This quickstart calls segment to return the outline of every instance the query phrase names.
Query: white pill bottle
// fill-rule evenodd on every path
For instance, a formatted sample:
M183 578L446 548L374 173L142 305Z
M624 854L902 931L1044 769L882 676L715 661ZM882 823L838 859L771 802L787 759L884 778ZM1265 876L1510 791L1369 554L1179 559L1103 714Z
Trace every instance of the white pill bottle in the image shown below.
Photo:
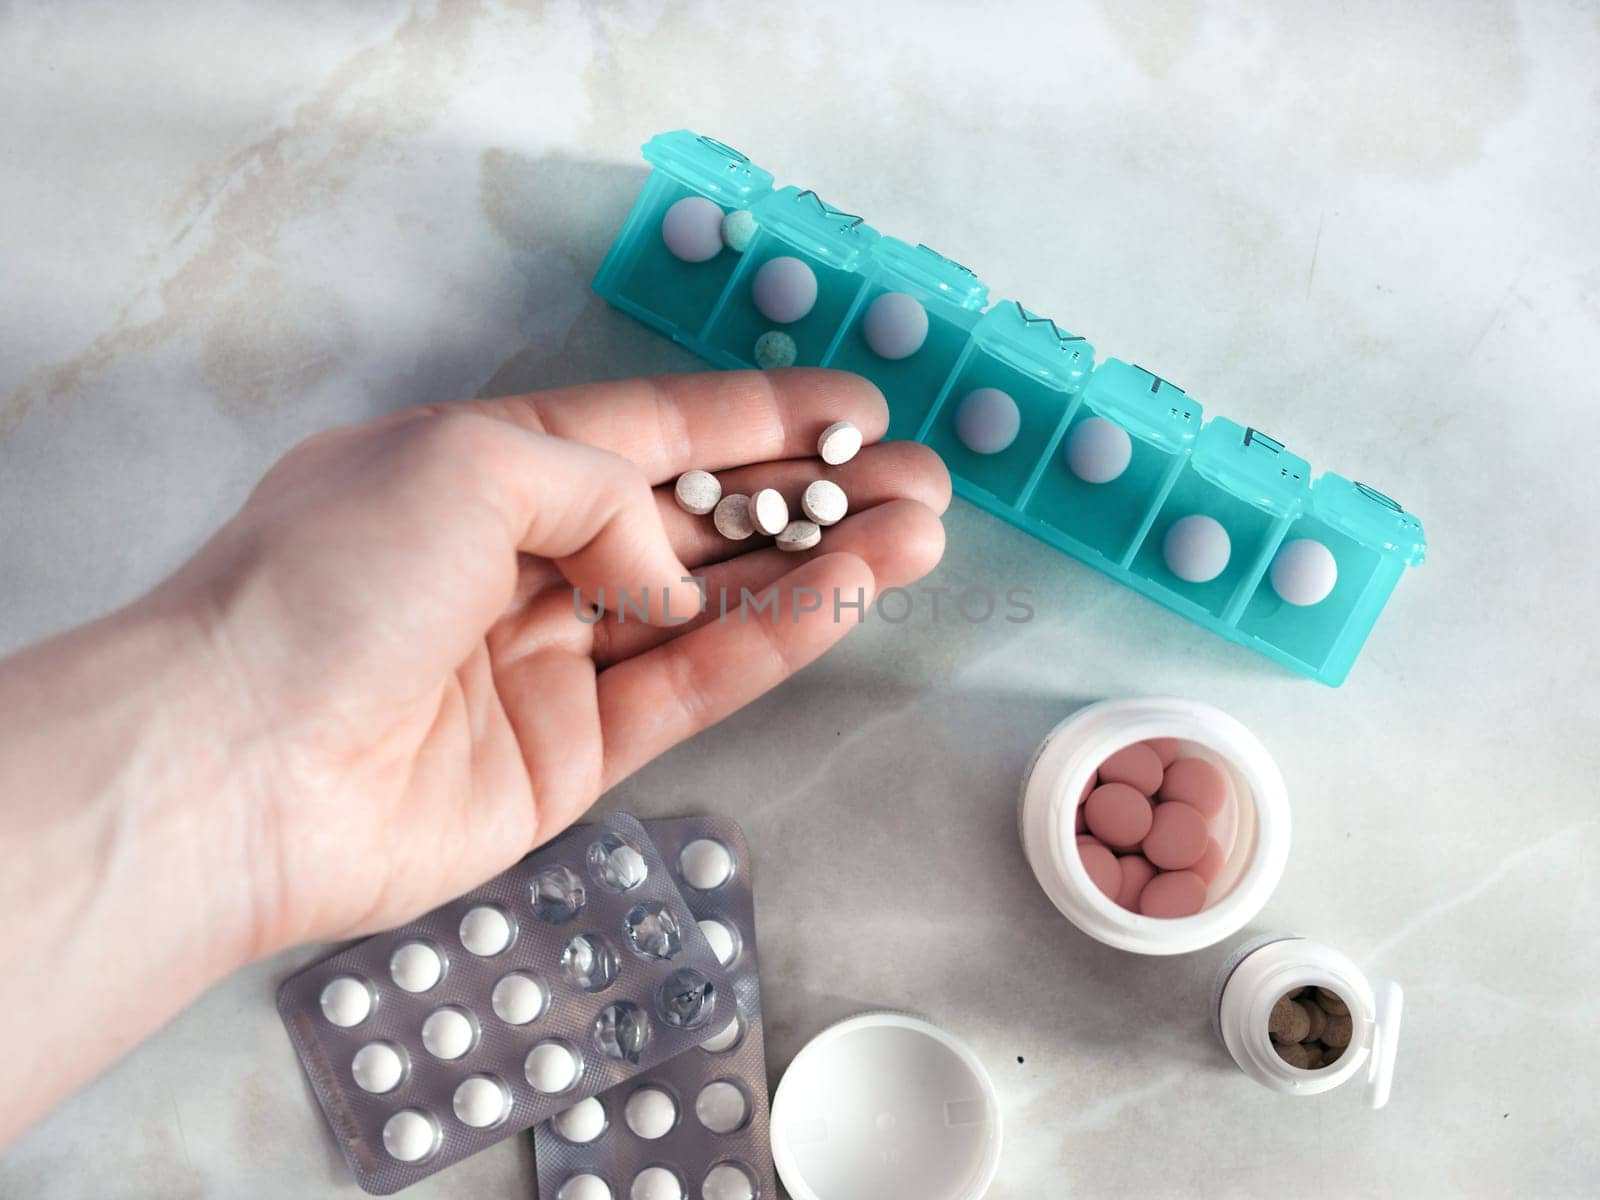
M1295 935L1267 934L1242 944L1220 970L1211 1007L1214 1029L1239 1068L1259 1084L1279 1093L1302 1096L1324 1093L1358 1077L1363 1080L1368 1104L1375 1110L1387 1104L1391 1088L1403 1006L1403 993L1397 982L1369 979L1348 956L1326 945ZM1281 1059L1268 1033L1269 1014L1280 997L1305 987L1321 987L1338 996L1348 1008L1351 1019L1350 1043L1338 1059L1321 1068L1301 1069Z
M1125 951L1153 955L1183 954L1217 944L1236 933L1261 911L1282 877L1289 851L1290 819L1285 783L1273 757L1246 726L1217 708L1184 698L1113 699L1087 705L1062 722L1046 737L1025 774L1019 798L1019 829L1024 853L1042 889L1068 920L1094 939ZM1181 756L1205 758L1221 770L1228 784L1228 799L1212 830L1225 854L1224 866L1209 888L1204 908L1193 915L1179 918L1152 918L1123 908L1101 892L1090 879L1079 858L1074 822L1081 796L1101 763L1122 747L1151 738L1177 738Z

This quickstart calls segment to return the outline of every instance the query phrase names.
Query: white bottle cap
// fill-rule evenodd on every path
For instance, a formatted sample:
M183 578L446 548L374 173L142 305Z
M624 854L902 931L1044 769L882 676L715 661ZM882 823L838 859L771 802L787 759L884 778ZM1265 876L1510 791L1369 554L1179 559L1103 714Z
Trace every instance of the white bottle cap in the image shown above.
M990 1186L999 1165L1003 1123L995 1088L984 1066L966 1046L932 1024L903 1014L882 1012L857 1016L826 1029L801 1049L780 1081L771 1108L771 1138L776 1169L793 1200L883 1200L888 1197L915 1197L919 1200L978 1200Z
M1391 1090L1403 1005L1403 993L1399 984L1391 981L1375 981L1375 1033L1369 1064L1366 1095L1371 1109L1380 1109L1387 1103Z

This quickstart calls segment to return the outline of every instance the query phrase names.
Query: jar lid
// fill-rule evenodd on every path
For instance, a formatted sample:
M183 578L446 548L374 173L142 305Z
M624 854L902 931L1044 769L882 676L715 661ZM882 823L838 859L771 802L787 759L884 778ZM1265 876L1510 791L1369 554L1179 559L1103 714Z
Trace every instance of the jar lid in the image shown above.
M899 1013L877 1012L850 1018L817 1034L795 1057L776 1089L771 1110L771 1139L776 1170L794 1200L976 1200L986 1192L998 1168L1002 1131L1001 1113L993 1082L977 1057L957 1039L925 1021Z

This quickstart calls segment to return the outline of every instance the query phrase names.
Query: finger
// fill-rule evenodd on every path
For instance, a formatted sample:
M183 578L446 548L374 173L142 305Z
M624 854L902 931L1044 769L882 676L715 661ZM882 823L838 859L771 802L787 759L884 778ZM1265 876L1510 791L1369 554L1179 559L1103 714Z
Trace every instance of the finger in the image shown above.
M749 494L766 487L777 489L788 503L792 520L803 517L800 500L808 484L823 477L837 483L846 494L853 514L899 499L915 501L938 515L947 510L952 492L948 471L935 451L916 443L898 441L866 447L852 461L835 468L826 467L817 459L797 459L728 470L719 476L724 495ZM711 518L687 513L678 506L670 486L656 489L657 502L670 541L679 557L695 568L745 554L770 541L750 539L734 542L718 533ZM832 539L832 530L825 532L825 539Z
M586 653L561 646L541 645L520 656L495 654L494 682L522 756L533 791L535 834L529 845L516 848L517 855L545 841L571 824L600 792L599 767L602 751L601 726L595 699L595 665ZM560 697L560 703L551 703L551 697Z
M856 627L855 609L836 621L832 600L837 595L869 606L876 590L868 563L851 554L833 553L808 561L784 576L769 590L777 606L770 619L763 613L741 622L714 622L601 672L598 678L599 713L606 746L602 788L608 788L675 744L723 719L804 667ZM805 611L815 595L821 607Z
M621 455L636 464L653 483L661 483L693 468L715 471L738 465L815 454L818 435L832 422L849 419L860 428L867 443L879 440L888 427L888 409L880 391L865 378L837 370L793 369L769 372L735 371L641 378L468 402L453 407L476 411L533 431L564 437Z
M608 617L590 627L594 660L605 667L640 654L716 619L737 620L744 594L759 595L805 558L843 551L867 562L879 590L906 586L930 572L942 556L945 543L944 526L933 510L916 501L899 499L857 513L825 531L822 542L816 549L798 554L765 547L710 566L701 571L708 603L705 612L688 623L669 627L650 626L634 621L617 621Z

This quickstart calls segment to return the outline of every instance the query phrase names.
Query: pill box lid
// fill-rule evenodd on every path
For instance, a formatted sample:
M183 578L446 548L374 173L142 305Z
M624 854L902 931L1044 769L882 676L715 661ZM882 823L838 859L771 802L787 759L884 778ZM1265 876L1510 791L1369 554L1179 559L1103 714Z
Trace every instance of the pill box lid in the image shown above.
M1399 984L1392 981L1378 981L1374 980L1375 1013L1375 1039L1370 1053L1366 1086L1367 1101L1372 1109L1380 1109L1387 1103L1391 1090L1403 1008L1403 992Z
M1203 410L1201 404L1176 385L1137 365L1108 358L1095 369L1084 390L1083 402L1088 408L1120 425L1130 433L1171 453L1190 446L1200 432Z
M1312 506L1317 516L1332 526L1386 555L1398 557L1408 566L1418 565L1425 560L1426 540L1420 519L1389 497L1369 486L1329 472L1319 477L1312 485Z
M771 173L753 163L739 151L713 138L686 130L659 133L642 146L643 157L654 166L664 170L694 188L730 205L746 206L753 197L770 191L774 178Z
M971 311L981 311L988 299L988 288L970 269L922 244L912 245L894 237L884 236L873 245L871 255L877 281L891 287L902 285L921 294L923 298L935 297Z
M1017 301L1006 300L998 303L981 317L973 331L974 343L1008 364L1058 390L1071 394L1082 390L1093 366L1094 347L1082 337L1067 331L1050 318L1036 314Z
M878 231L865 224L863 218L831 204L811 190L790 185L777 190L759 200L751 209L759 228L781 238L839 269L854 268L880 237Z
M1310 463L1286 449L1283 444L1253 428L1246 428L1224 417L1214 417L1203 426L1197 438L1191 462L1199 473L1256 507L1282 515L1293 514L1309 500L1311 484Z
M835 1200L839 1197L915 1196L922 1200L978 1200L990 1186L998 1167L1002 1135L1001 1113L994 1085L983 1065L966 1045L930 1023L902 1013L872 1012L827 1028L801 1049L778 1084L771 1110L771 1139L776 1170L794 1200Z

